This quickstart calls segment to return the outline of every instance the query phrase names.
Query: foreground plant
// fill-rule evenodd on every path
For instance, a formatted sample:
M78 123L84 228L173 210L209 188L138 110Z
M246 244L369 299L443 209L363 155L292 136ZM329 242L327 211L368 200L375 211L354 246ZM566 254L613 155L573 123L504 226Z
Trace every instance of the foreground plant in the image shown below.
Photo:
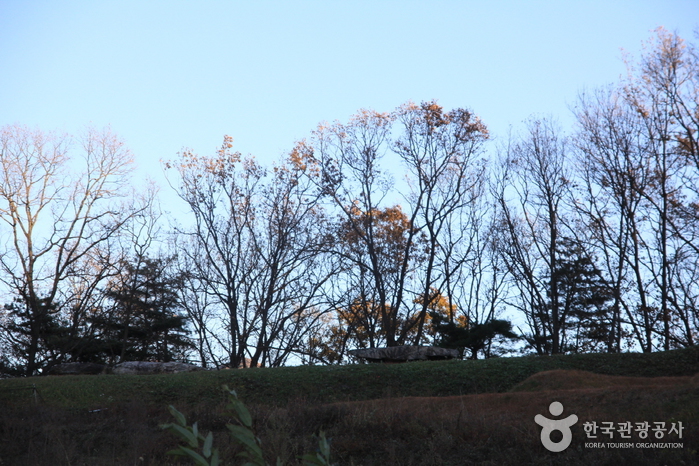
M211 432L205 437L198 431L198 427L196 421L192 426L188 426L184 414L178 411L174 406L170 405L169 410L177 422L173 423L162 424L161 428L168 430L187 442L186 446L181 445L176 449L169 451L168 454L191 457L196 465L207 466L218 466L220 463L218 449L212 447L213 441L213 433ZM201 442L201 453L197 452L200 448Z
M188 427L185 415L178 411L174 406L170 405L169 410L175 419L176 423L161 424L161 428L169 430L187 443L167 453L169 454L188 457L198 466L216 466L220 464L219 450L213 447L213 433L209 432L206 436L199 432L197 422ZM261 441L254 433L252 427L252 417L243 402L239 400L235 391L224 385L223 389L229 395L229 402L226 407L234 416L238 424L227 424L226 426L234 440L245 449L238 456L247 460L242 466L268 466L263 457ZM304 455L300 458L305 466L330 466L330 445L322 430L319 435L319 447L315 453ZM276 465L282 466L281 459L277 458Z

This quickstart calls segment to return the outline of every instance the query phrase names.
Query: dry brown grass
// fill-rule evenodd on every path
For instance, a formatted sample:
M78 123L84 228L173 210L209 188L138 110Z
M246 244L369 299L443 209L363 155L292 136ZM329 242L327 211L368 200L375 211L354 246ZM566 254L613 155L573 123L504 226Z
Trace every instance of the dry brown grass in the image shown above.
M282 420L285 426L300 436L309 435L322 428L333 438L333 452L341 464L386 465L507 464L696 464L698 407L699 403L698 376L646 378L603 376L581 371L549 371L535 375L509 393L438 397L412 397L336 403L313 407L302 405L273 411L263 410L266 420ZM675 434L665 441L684 442L684 448L679 450L628 449L624 450L600 450L585 448L587 440L582 425L586 421L640 422L645 421L683 421L685 428L681 441ZM533 421L537 414L548 415L548 405L554 401L560 401L565 407L564 415L576 413L580 421L573 427L574 442L563 453L548 453L539 441L540 429ZM618 438L594 441L622 441Z
M312 437L322 429L332 439L332 458L342 465L551 465L698 464L696 452L699 448L699 376L646 378L607 376L578 371L555 370L536 374L518 385L511 392L442 397L410 397L321 404L298 401L281 408L259 404L249 405L270 464L279 456L286 464L296 464L298 455L315 449L318 441ZM174 447L177 440L159 429L158 424L171 420L164 407L136 402L98 413L38 406L0 411L0 465L153 465L176 464L163 453ZM600 450L586 448L582 422L589 421L682 421L685 426L683 438L684 448L679 450L628 449L624 450ZM536 414L548 415L548 405L559 400L565 407L564 416L574 412L580 420L573 428L573 444L563 453L548 453L539 442L540 428L533 422ZM223 411L223 404L205 403L183 411L191 422L197 420L202 430L216 432L216 443L224 457L233 458L237 450L225 433L225 423L232 421Z

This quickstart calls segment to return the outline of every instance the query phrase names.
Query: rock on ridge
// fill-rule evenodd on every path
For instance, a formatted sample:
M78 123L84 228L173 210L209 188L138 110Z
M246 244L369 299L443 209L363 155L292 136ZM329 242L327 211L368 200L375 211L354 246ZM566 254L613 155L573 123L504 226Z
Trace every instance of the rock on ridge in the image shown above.
M459 350L428 346L395 346L397 347L375 348L350 350L348 354L373 362L400 362L418 360L438 360L459 358Z
M128 361L116 365L112 372L115 374L138 374L136 375L147 374L171 373L188 372L202 370L202 368L194 365L176 362L155 362L133 361Z

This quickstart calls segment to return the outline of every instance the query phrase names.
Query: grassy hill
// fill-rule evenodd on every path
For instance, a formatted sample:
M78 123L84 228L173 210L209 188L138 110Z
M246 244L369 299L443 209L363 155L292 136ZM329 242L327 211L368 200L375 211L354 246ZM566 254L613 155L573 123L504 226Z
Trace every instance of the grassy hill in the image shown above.
M391 364L265 368L144 376L113 375L45 377L0 380L0 464L177 464L163 453L176 445L176 439L160 431L158 424L171 421L166 406L171 403L193 420L199 420L202 429L215 431L221 450L233 456L237 450L224 433L229 418L223 411L224 397L220 388L225 383L238 392L240 398L250 407L272 462L277 456L292 464L296 455L314 448L313 434L322 428L334 439L333 452L340 464L507 464L505 455L509 450L521 464L589 464L590 459L600 462L633 460L638 464L656 464L657 460L694 464L696 444L694 423L699 421L699 387L688 378L668 379L663 384L589 375L585 373L642 378L690 376L699 373L699 348L644 354L598 354L490 359L479 361L438 361ZM602 420L648 417L647 421L679 419L687 425L685 448L680 451L633 450L611 452L587 451L582 444L554 457L538 444L538 428L531 420L557 398L580 416L597 416ZM560 370L576 372L545 372Z
M191 403L216 402L221 398L220 388L224 383L235 389L246 403L283 406L292 401L302 400L314 403L324 403L410 396L442 396L506 392L535 373L557 369L583 370L599 374L646 377L694 375L699 372L699 348L644 354L588 354L459 361L428 361L403 364L366 364L339 366L308 366L196 372L166 375L136 376L123 375L38 377L0 380L0 404L27 404L33 400L31 386L35 385L43 403L54 407L95 409L109 404L136 401L160 405L173 404L183 407Z

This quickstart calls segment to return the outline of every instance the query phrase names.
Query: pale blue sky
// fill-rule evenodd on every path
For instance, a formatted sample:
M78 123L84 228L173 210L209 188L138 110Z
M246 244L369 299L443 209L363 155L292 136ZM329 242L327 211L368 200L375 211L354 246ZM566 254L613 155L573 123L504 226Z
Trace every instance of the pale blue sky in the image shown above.
M403 102L436 99L446 108L467 107L479 115L495 137L505 137L509 125L517 125L532 113L556 115L564 125L570 120L568 107L580 91L617 80L624 71L621 48L638 55L642 41L650 38L654 27L663 26L692 41L699 22L699 0L572 1L296 1L278 2L192 1L46 1L0 0L0 125L17 123L75 133L86 125L109 126L128 143L143 174L149 173L162 182L159 160L172 158L185 146L203 154L213 154L226 133L234 137L236 149L270 164L323 121L344 120L360 108L390 111Z

